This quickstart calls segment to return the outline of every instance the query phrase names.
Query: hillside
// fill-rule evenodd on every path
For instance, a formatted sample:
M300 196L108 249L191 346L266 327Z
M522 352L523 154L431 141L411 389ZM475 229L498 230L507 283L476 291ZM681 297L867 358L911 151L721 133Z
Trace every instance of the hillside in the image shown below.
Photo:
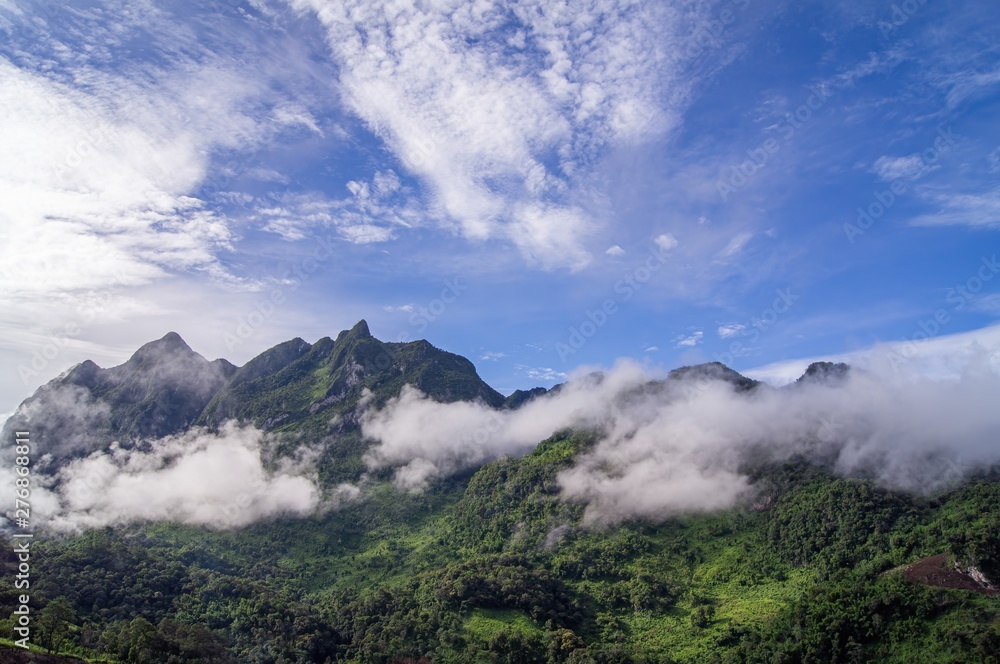
M63 640L62 652L123 662L853 662L1000 662L1000 597L972 583L938 587L912 573L912 564L936 556L937 564L1000 579L1000 474L984 468L957 485L925 495L886 488L870 478L843 476L819 457L751 458L740 467L753 488L752 497L726 509L678 513L663 519L630 518L596 526L587 522L585 503L564 498L560 476L596 450L602 433L585 427L561 430L521 457L503 456L434 478L421 490L399 491L390 470L364 466L372 442L361 434L362 408L390 403L410 383L442 404L474 400L495 411L546 403L544 389L503 397L481 381L469 361L422 342L389 345L372 338L364 321L333 339L287 341L240 367L204 360L173 335L143 347L127 364L107 370L85 363L43 389L24 405L56 411L53 428L100 413L100 425L85 429L65 453L68 460L131 435L139 448L143 431L178 433L196 424L213 429L234 417L294 441L325 441L316 463L321 487L357 481L361 496L302 516L276 515L239 528L211 529L167 521L127 522L38 538L32 553L37 644ZM629 400L676 390L730 390L742 400L771 390L716 363L672 372L664 381L625 391ZM15 606L12 545L4 540L0 615L8 616ZM791 392L819 381L844 382L849 368L813 367ZM204 380L173 384L163 357L172 357ZM173 397L181 404L169 418L135 419ZM69 392L76 400L59 402L55 396Z

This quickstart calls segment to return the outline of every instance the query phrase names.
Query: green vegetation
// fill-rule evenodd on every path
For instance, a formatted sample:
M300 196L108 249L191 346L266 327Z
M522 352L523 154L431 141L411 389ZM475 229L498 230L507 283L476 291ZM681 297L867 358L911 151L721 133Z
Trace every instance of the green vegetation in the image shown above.
M928 586L907 580L907 564L933 556L948 574L971 566L1000 581L1000 473L983 475L948 493L926 498L881 489L866 480L836 478L806 459L745 469L758 495L750 508L673 518L661 523L627 522L602 530L583 527L583 506L561 500L558 475L596 444L593 431L561 431L521 459L501 458L467 473L440 479L421 493L400 493L391 485L391 470L367 471L358 404L384 404L411 383L437 401L478 400L496 408L513 408L543 391L519 392L506 400L482 381L469 361L420 342L393 344L374 340L364 323L311 345L298 339L277 346L238 369L222 361L206 362L173 334L140 349L126 365L106 370L86 362L38 392L28 405L46 410L46 426L31 428L36 437L58 442L55 458L64 461L106 446L109 435L128 447L136 435L179 433L194 424L214 427L233 417L288 435L275 437L277 445L324 441L318 476L325 487L367 475L364 499L308 518L278 519L227 532L163 523L107 528L60 539L36 538L31 547L32 642L41 648L108 662L284 664L314 662L398 664L532 663L619 664L659 662L780 663L804 662L1000 662L1000 595ZM0 543L0 638L10 635L19 593L13 586L17 561L10 541ZM756 390L755 383L719 364L676 370L669 379L724 379L741 391ZM845 369L831 364L810 372L810 381L843 375Z
M659 525L629 523L601 532L581 528L581 507L559 501L556 474L594 441L590 434L565 432L545 441L523 459L499 459L466 476L442 480L423 494L400 494L384 483L366 501L311 519L274 521L237 531L214 532L168 524L91 532L64 540L38 542L32 559L37 569L35 641L54 650L122 662L769 662L997 662L1000 651L1000 598L963 590L926 587L906 581L893 569L916 559L950 550L965 563L995 570L1000 534L1000 480L988 476L930 500L880 489L864 481L834 478L801 463L758 470L757 485L770 491L768 508L673 519ZM14 609L14 590L7 585L0 594L4 616Z

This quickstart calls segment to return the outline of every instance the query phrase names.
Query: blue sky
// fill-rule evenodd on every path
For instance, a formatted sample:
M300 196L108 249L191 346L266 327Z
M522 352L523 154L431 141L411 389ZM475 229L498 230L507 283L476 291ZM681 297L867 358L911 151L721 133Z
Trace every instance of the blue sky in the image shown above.
M780 382L817 357L856 359L884 347L927 358L929 368L973 351L1000 362L1000 125L1000 7L991 2L767 2L760 0L660 2L393 2L295 1L17 3L0 0L0 369L4 374L0 413L74 363L90 357L106 367L122 361L140 344L175 329L200 353L241 363L274 344L299 335L311 342L367 319L375 336L388 341L422 338L473 360L486 380L503 392L558 382L577 368L631 357L660 368L713 360Z

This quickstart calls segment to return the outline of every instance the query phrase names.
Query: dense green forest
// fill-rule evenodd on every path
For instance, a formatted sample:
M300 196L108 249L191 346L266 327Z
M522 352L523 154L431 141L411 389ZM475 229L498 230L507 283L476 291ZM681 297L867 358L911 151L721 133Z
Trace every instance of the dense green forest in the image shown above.
M75 538L39 540L33 553L36 644L104 661L131 662L864 662L1000 662L1000 597L987 593L908 582L900 566L943 552L996 578L1000 569L1000 476L985 474L950 492L929 498L889 492L864 481L834 477L803 461L757 469L756 479L768 494L756 507L673 519L656 526L638 522L603 531L580 528L581 507L558 500L556 473L593 442L587 434L566 432L541 443L535 452L521 459L502 458L468 474L439 481L423 494L400 494L386 482L362 502L313 518L271 521L240 530L214 531L164 524L97 530ZM14 609L15 595L7 572L1 601L5 616Z

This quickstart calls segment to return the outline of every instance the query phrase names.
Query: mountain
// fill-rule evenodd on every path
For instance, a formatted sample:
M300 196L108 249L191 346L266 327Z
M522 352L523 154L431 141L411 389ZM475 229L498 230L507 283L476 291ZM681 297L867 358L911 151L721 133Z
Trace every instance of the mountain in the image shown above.
M105 370L88 359L41 388L20 406L4 427L4 436L12 437L15 430L28 428L36 441L44 441L44 451L58 461L105 448L113 441L134 442L140 439L157 438L183 431L194 423L211 399L237 370L226 360L209 361L191 349L178 334L171 332L160 339L143 345L122 365Z
M482 381L472 363L465 358L440 350L423 340L406 343L384 343L372 337L366 322L362 320L350 330L341 332L334 341L326 336L310 346L298 338L264 352L239 369L217 393L201 415L199 423L216 426L229 419L246 420L266 429L295 427L323 431L332 416L350 414L367 390L378 407L397 394L404 384L411 384L438 401L480 400L494 408L503 405L504 397Z
M469 663L588 664L823 662L997 662L1000 651L1000 601L994 581L1000 578L1000 471L984 469L927 497L832 473L831 468L803 456L759 463L749 473L750 495L732 509L672 514L661 520L631 518L594 528L585 521L586 506L561 493L565 471L596 458L601 432L563 429L519 457L502 456L440 477L416 490L398 491L390 473L368 469L357 415L367 403L385 405L411 383L438 402L480 401L500 417L568 388L521 390L505 398L481 380L471 362L422 342L382 343L362 320L353 328L311 344L296 338L267 350L240 367L198 356L175 333L143 346L123 365L106 369L86 361L42 388L22 405L4 436L25 423L58 465L118 439L123 446L201 426L223 430L225 420L241 418L285 440L314 444L320 484L329 500L306 514L275 513L240 527L213 529L159 517L37 538L31 543L32 642L96 661L131 662L457 664ZM619 398L675 396L712 380L731 385L735 399L809 395L813 390L775 391L718 363L679 368L660 381L641 384ZM0 532L0 634L11 634L19 605L17 541ZM227 486L241 466L234 463L200 475L189 458L171 461L190 476L169 475L183 493L201 491L205 482ZM812 365L799 382L843 386L849 367ZM611 483L623 458L599 462ZM596 372L578 380L599 387L610 377ZM278 502L296 485L285 483L265 501ZM47 661L15 659L0 644L0 661ZM261 508L245 494L234 499Z
M209 361L194 351L174 331L139 348L123 365L103 369L88 359L45 385L24 402L5 425L3 435L11 439L15 430L28 428L55 465L108 447L114 441L126 449L140 442L183 432L194 425L217 428L229 420L248 422L263 430L294 431L315 439L329 434L332 425L341 438L331 454L340 458L338 479L362 471L361 457L366 447L358 431L359 401L381 407L408 383L439 402L479 401L493 408L515 409L546 394L556 394L562 386L516 391L506 398L483 381L469 359L436 348L425 340L389 344L373 337L364 319L350 329L310 344L299 338L275 345L238 368L225 359ZM742 391L754 389L760 384L719 363L710 363L671 370L666 381L722 380Z
M423 340L406 343L384 343L372 337L364 320L335 338L324 337L311 345L298 338L272 347L238 368L223 358L210 362L194 351L174 332L139 348L126 363L105 370L88 359L47 384L24 402L5 425L3 435L12 440L14 430L29 429L55 463L106 448L115 440L127 448L142 439L158 438L185 431L194 424L215 427L230 419L246 421L266 430L292 428L319 435L326 432L330 418L343 416L344 428L356 428L354 409L364 394L371 391L376 406L397 395L404 384L411 384L438 401L479 400L493 407L503 406L505 398L480 379L473 364L465 358L440 350Z
M550 390L542 387L538 387L527 390L517 390L505 399L503 406L508 409L516 409L525 404L541 396L557 391L559 384Z
M738 391L745 392L757 388L761 383L740 374L720 362L702 364L682 367L669 371L667 381L702 380L717 380L732 384Z
M812 383L841 384L847 379L852 370L850 366L845 363L815 362L809 365L803 375L798 378L794 384L808 384Z

